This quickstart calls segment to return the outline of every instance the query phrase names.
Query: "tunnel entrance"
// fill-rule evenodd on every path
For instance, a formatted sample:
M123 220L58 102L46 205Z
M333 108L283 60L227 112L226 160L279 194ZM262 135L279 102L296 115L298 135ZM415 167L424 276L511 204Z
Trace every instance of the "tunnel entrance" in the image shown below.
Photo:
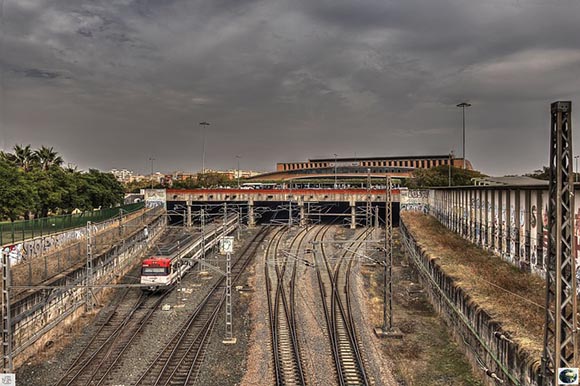
M296 202L254 201L254 216L256 225L278 225L299 224L301 209ZM305 202L304 207L304 215L309 224L330 224L350 226L351 220L351 208L348 202ZM225 208L229 214L235 213L240 215L240 221L244 224L248 224L248 215L249 211L248 204L244 202L220 202L195 202L191 207L192 225L199 226L202 221L202 213L206 223L222 220ZM384 226L385 220L385 202L375 202L368 206L366 202L357 202L355 208L355 220L357 227L361 226L374 225L377 218L380 226ZM169 226L185 226L187 222L188 211L186 201L168 201L167 206ZM392 202L392 220L393 226L399 226L400 210L400 202Z

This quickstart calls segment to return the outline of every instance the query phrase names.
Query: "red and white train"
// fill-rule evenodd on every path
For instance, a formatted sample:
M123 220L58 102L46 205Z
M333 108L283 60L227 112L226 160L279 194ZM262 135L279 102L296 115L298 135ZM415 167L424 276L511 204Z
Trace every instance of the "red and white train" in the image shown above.
M237 216L230 216L226 221L224 235L224 226L223 222L215 222L207 225L205 229L204 236L198 235L194 238L190 238L187 243L179 246L174 253L168 255L152 256L143 260L142 264L140 284L144 286L144 290L154 291L172 286L179 281L192 266L189 261L184 260L184 258L193 259L199 258L202 254L203 238L205 238L205 246L206 250L213 247L218 243L222 236L232 233L237 228Z

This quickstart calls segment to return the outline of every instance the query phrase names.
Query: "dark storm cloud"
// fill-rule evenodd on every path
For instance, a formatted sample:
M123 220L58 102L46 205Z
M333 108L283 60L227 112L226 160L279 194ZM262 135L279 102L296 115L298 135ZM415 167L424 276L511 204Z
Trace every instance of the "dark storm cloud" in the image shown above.
M61 149L69 161L102 168L125 167L147 171L147 158L154 155L161 170L197 169L201 166L200 121L211 121L207 134L208 166L218 168L234 167L236 154L242 156L242 168L272 169L276 161L297 160L336 153L345 156L421 154L444 154L451 150L460 154L460 112L454 105L466 99L474 104L468 111L467 155L476 166L489 173L526 172L547 163L547 105L555 99L579 99L580 42L579 3L574 1L529 1L406 0L233 1L73 0L5 0L1 64L3 71L3 139L6 144L21 143L45 144Z
M36 69L27 69L20 71L25 77L35 78L48 79L54 79L60 76L58 73L44 70Z

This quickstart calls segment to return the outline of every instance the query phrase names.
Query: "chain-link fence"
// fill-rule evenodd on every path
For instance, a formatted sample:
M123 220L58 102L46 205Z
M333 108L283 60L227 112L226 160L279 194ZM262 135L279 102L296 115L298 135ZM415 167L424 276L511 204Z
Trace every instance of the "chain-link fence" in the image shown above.
M27 259L19 264L11 267L12 281L12 286L29 286L39 284L86 263L87 255L87 245L86 234L81 238L63 247L37 257ZM93 234L92 239L92 254L94 258L114 248L123 243L125 239L139 232L143 232L144 227L163 214L163 207L158 207L151 209L143 209L134 213L121 216L107 227L100 227L98 223L91 225Z
M125 205L114 208L83 212L84 213L49 217L30 220L0 223L0 245L13 244L26 240L56 233L71 229L85 226L88 221L95 223L103 221L117 216L121 213L131 213L144 207L144 202Z

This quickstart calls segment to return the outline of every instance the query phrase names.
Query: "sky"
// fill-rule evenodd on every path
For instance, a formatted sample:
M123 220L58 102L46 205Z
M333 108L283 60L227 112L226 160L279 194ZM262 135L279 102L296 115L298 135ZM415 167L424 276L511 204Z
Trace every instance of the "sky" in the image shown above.
M205 167L216 169L240 168L273 171L277 162L303 161L309 158L396 156L462 154L462 115L457 103L468 102L473 105L466 110L466 156L478 170L490 175L525 174L548 164L549 147L550 103L559 100L572 100L572 124L580 123L580 43L580 0L85 0L0 0L0 147L8 151L16 144L53 146L67 161L83 169L128 168L140 173L154 171L201 170L205 143ZM573 134L573 149L580 149L580 135Z

